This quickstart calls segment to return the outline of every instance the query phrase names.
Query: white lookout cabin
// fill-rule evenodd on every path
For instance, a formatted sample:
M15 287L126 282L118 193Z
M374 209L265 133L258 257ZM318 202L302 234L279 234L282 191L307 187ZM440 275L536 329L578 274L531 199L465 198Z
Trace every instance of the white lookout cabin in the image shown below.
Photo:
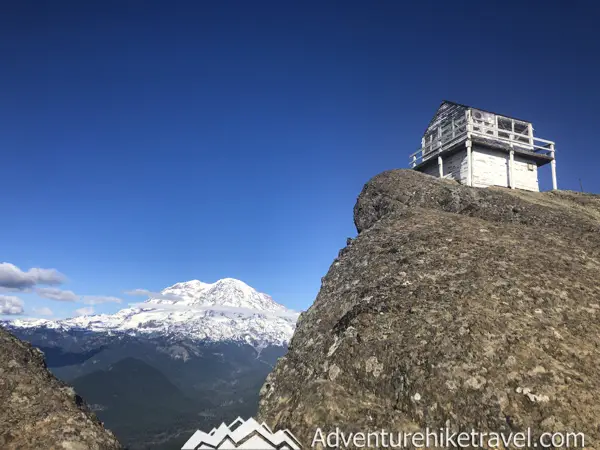
M424 133L419 150L410 156L410 166L414 169L434 176L453 179L469 186L479 187L498 186L534 191L539 191L538 168L549 163L551 167L553 190L557 189L555 157L555 143L534 136L532 123L518 119L448 101L443 101Z

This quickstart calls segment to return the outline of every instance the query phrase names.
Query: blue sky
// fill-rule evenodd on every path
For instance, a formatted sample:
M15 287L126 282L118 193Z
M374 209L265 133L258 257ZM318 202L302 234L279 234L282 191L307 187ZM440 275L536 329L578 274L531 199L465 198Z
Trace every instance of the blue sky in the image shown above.
M580 178L586 191L600 192L597 145L600 51L597 25L600 17L598 2L458 2L427 2L159 1L116 1L94 2L11 2L0 15L0 54L4 65L0 73L0 175L4 188L0 226L0 259L22 269L54 268L67 278L53 287L84 295L122 298L123 304L108 302L93 306L96 312L111 312L140 298L129 298L122 292L136 288L157 291L176 282L192 279L212 282L225 277L239 278L293 309L306 309L314 300L327 269L348 237L355 235L351 210L365 181L383 170L407 166L408 156L418 147L423 130L443 98L531 120L538 136L556 141L559 188L579 190ZM69 316L87 304L41 298L33 292L3 293L25 301L25 314L35 315L34 309L50 308L56 317ZM551 187L547 169L541 175L542 189Z

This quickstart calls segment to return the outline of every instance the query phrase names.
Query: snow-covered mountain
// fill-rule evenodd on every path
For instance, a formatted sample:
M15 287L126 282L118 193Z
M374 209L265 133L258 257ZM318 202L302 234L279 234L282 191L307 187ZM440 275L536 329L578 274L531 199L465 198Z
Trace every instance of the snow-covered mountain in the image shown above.
M125 333L129 335L164 335L210 341L230 341L247 343L256 347L286 344L292 336L298 314L277 303L268 295L260 293L240 280L226 278L211 284L195 280L175 284L152 296L146 301L112 314L89 315L61 320L51 320L39 319L34 320L22 319L10 321L10 326L16 328L48 328L62 331L81 330L110 333Z

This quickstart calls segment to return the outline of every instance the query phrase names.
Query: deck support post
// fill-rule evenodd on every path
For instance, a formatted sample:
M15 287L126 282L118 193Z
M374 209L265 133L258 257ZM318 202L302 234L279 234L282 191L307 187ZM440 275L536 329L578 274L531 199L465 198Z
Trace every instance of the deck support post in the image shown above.
M438 155L438 159L439 177L442 178L443 178L444 175L443 170L443 160L441 155Z
M513 168L514 166L514 150L511 149L509 155L508 170L508 174L509 188L514 189L515 189L515 185Z
M554 144L550 144L550 155L552 158L551 162L552 182L553 190L557 190L557 183L556 168L555 153L555 149Z
M468 138L466 142L467 156L467 183L468 187L473 185L472 180L472 171L473 173L472 166L472 141Z

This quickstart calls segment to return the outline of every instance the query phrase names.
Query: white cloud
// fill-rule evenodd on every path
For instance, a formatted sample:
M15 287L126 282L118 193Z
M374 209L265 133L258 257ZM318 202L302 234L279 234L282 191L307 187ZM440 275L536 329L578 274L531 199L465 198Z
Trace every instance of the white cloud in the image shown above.
M121 303L121 299L116 297L110 296L100 296L86 295L82 297L82 303L90 305L95 305L105 303Z
M125 291L124 293L128 295L135 296L149 296L151 292L147 290L143 289L135 289L133 290Z
M80 302L89 305L94 305L106 303L122 303L121 299L113 296L91 295L79 295L69 290L63 290L56 288L37 288L36 291L39 296L52 300L68 302Z
M22 270L13 264L3 261L0 265L0 292L35 292L40 297L56 301L82 303L86 305L95 305L107 303L122 303L121 299L113 296L93 295L80 295L70 290L64 290L54 287L39 287L39 285L59 285L66 281L66 277L55 269L32 268L27 271ZM0 294L0 314L23 314L23 303L18 297ZM75 311L79 315L92 314L95 310L91 307L84 307ZM43 307L33 311L41 315L53 315L49 308Z
M33 290L29 288L19 289L15 288L11 288L0 286L0 293L27 293L32 291Z
M77 316L79 316L90 315L94 313L94 308L90 306L86 307L84 307L77 309L74 311Z
M39 284L46 285L55 285L60 284L65 281L65 276L54 269L32 268L25 272L18 267L10 263L4 262L0 264L0 287L20 290L32 287Z
M133 296L144 296L155 299L168 300L173 300L177 301L182 299L182 297L172 294L163 294L159 292L155 292L143 289L134 289L136 290L126 291L125 294Z
M53 300L67 302L74 302L78 301L80 297L72 291L68 290L63 290L56 288L37 288L36 293L41 297Z
M44 316L51 316L54 314L52 310L50 308L46 307L42 307L40 308L33 308L33 310L32 310L34 314Z
M23 306L24 304L22 300L15 296L0 295L0 314L13 315L23 314Z

